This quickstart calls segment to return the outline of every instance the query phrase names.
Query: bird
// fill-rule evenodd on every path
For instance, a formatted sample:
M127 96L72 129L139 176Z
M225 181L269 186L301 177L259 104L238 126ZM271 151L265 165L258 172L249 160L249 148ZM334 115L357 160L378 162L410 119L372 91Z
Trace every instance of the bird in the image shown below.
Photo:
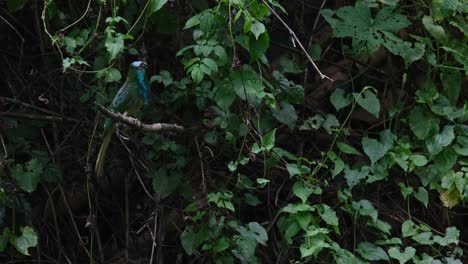
M149 104L150 100L150 94L145 73L147 67L147 63L143 61L135 61L131 63L128 71L126 80L117 93L108 109L112 111L122 113L130 116L139 112L142 107ZM95 166L95 172L97 177L101 177L103 173L105 159L107 150L113 134L116 129L116 122L110 118L106 118L104 122L103 141L98 154Z

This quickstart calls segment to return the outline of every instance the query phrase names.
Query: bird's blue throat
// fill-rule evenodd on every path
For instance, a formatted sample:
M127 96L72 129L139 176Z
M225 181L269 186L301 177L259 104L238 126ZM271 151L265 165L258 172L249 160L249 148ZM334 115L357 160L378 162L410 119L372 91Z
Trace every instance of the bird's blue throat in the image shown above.
M139 86L139 91L140 95L144 98L144 103L145 105L149 104L150 98L150 97L147 85L146 85L144 72L140 71L137 71L136 73Z

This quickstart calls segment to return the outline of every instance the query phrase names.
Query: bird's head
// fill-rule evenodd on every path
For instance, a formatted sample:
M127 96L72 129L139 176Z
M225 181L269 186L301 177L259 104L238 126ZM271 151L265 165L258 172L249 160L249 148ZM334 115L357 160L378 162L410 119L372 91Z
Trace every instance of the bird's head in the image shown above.
M143 61L136 61L132 62L130 66L135 70L140 71L145 71L145 70L147 67L147 63Z

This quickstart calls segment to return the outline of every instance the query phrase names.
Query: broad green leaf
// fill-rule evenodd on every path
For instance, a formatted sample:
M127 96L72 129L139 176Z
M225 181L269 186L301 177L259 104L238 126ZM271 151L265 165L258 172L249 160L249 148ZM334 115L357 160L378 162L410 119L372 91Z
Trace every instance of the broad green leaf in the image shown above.
M201 233L197 233L193 231L191 227L187 227L183 232L180 237L181 243L185 251L188 255L192 255L193 251L204 241L203 236Z
M191 76L194 82L198 84L199 83L202 81L205 74L201 67L198 65L194 67L193 68L191 72Z
M267 51L270 45L270 39L269 35L267 31L266 31L257 38L253 37L255 36L250 36L249 41L249 50L251 58L251 61L256 61L263 57Z
M7 0L6 3L7 7L9 12L14 12L19 10L23 8L27 0Z
M345 165L344 172L344 176L348 185L350 189L357 185L369 175L370 169L368 166L363 166L359 169L350 169L348 165Z
M107 37L104 44L107 50L109 57L109 62L114 61L117 57L124 49L124 39L122 34L119 34L115 36L107 36Z
M252 24L250 28L250 33L251 31L254 35L256 40L258 40L260 35L267 31L263 23L257 20L255 20Z
M337 155L336 155L333 151L328 153L328 156L331 161L334 162L334 167L332 171L332 177L334 177L340 173L342 171L343 171L345 165L343 160Z
M294 108L291 104L285 103L280 103L278 107L272 111L273 117L274 117L280 122L287 125L290 129L294 129L296 125L296 121L298 117Z
M346 92L342 89L338 88L331 94L330 99L330 100L333 105L337 111L351 104L352 102L351 96L350 95L346 95Z
M248 225L248 227L251 233L251 236L253 236L257 242L263 245L266 245L266 243L268 240L268 236L266 231L265 228L258 223L256 222L250 222Z
M202 61L203 64L209 67L212 71L214 73L218 71L218 66L215 61L209 58L204 58Z
M433 135L437 132L439 124L439 119L429 112L425 110L423 106L417 105L411 111L409 115L409 124L412 131L418 139L423 140L429 136Z
M358 215L367 216L371 217L374 223L378 220L378 213L372 203L367 200L364 199L357 202L355 201L352 202L352 208L356 211Z
M429 195L427 191L424 187L418 187L417 191L414 193L414 197L419 201L425 205L426 208L428 206L429 196Z
M230 107L234 101L236 96L236 94L233 87L232 86L231 82L227 81L228 82L224 81L217 85L217 88L214 94L213 99L220 108L225 111L228 111Z
M420 233L412 236L411 239L417 242L422 245L430 245L434 243L431 239L432 235L432 232L422 232Z
M17 237L12 238L10 241L20 253L29 256L28 250L30 247L34 247L36 246L38 241L38 237L36 233L32 228L28 226L23 226L25 227L20 227L21 235Z
M315 211L315 208L308 204L303 203L300 203L296 204L289 204L280 211L282 212L291 214L295 214L299 212L310 212Z
M301 258L303 258L311 256L317 256L317 254L321 252L324 248L329 248L331 244L328 244L324 238L320 237L318 238L306 238L304 242L301 244L300 248Z
M464 136L458 136L457 139L457 144L454 145L453 148L456 153L463 156L468 156L468 137Z
M412 247L406 247L404 251L402 253L398 247L393 247L388 250L388 252L389 256L393 258L398 260L400 264L403 264L407 262L411 259L412 259L416 252L416 249Z
M410 160L412 161L414 165L420 167L425 166L428 162L428 158L427 160L426 156L419 154L415 154L410 156Z
M347 154L358 155L362 155L359 151L350 145L349 145L346 143L343 142L339 142L338 141L337 146L339 149L341 151Z
M181 182L182 176L181 172L177 170L167 170L166 167L160 167L159 169L150 171L148 175L152 180L153 190L158 193L162 194L164 196L168 196L176 191Z
M300 198L303 203L307 203L306 202L308 198L314 191L313 189L304 185L301 181L298 181L294 184L293 189L293 193L299 198Z
M196 15L192 17L185 23L185 25L183 29L188 29L200 24L200 19L198 15ZM162 1L166 1L168 0L164 0Z
M434 237L434 242L435 242L442 246L446 246L453 243L457 245L459 242L460 231L455 227L450 227L446 228L446 233L444 237L443 237L436 235Z
M321 206L322 210L319 210L319 214L323 221L329 225L334 226L338 226L339 222L339 220L337 216L335 211L327 205L325 204L321 204Z
M250 68L245 66L235 71L231 75L231 80L233 88L238 97L243 100L255 106L260 104L262 96L261 95L264 89L264 86L259 78L257 73Z
M361 242L358 247L356 251L365 259L369 261L377 261L382 260L389 261L389 257L383 248L380 247L368 242Z
M362 140L362 145L363 149L366 154L370 159L372 164L374 164L384 156L392 146L397 137L393 135L391 131L387 129L380 133L380 141L373 139L369 139L366 135Z
M377 97L374 93L369 90L371 89L366 87L364 91L360 93L353 93L353 95L356 101L360 106L373 115L378 118L379 117L380 109L380 103Z
M274 129L262 137L262 145L266 150L270 150L275 146L275 142L276 132L277 129L276 128Z
M462 84L462 76L459 70L449 69L442 69L440 76L440 78L443 84L443 93L451 103L452 105L456 105L460 96Z
M402 225L402 235L403 237L407 237L415 235L419 232L418 231L415 227L415 226L414 222L410 220L406 220Z
M448 37L443 27L434 23L432 17L428 16L424 16L422 20L422 22L425 28L439 43L443 44L447 43Z
M106 68L108 69L101 70L96 73L96 77L99 78L105 78L105 81L108 82L116 82L120 81L122 77L120 71L115 68Z
M25 164L16 164L11 170L11 175L16 181L19 187L23 190L30 193L36 190L37 185L43 172L43 164L37 159L32 159Z
M434 159L434 164L438 171L442 173L449 171L456 164L458 156L455 152L451 147L445 147Z
M436 135L432 138L426 141L426 145L430 154L432 155L436 155L442 151L443 149L451 144L455 138L454 130L454 126L445 126L442 132Z

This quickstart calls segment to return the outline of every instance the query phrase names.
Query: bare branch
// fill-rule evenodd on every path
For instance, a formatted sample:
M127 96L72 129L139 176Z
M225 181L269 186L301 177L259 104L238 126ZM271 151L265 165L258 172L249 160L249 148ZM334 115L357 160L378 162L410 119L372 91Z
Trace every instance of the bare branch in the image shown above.
M298 38L294 32L286 23L276 12L265 0L261 0L262 3L271 11L273 15L277 17L280 22L282 23L289 32L292 37L299 46L309 60L312 64L315 69L319 74L322 79L327 79L333 82L333 79L323 74L319 69Z
M174 124L162 123L146 124L135 118L123 115L123 114L111 111L100 105L96 104L98 110L106 116L135 128L139 129L146 132L154 132L171 131L182 132L185 130L184 127Z

